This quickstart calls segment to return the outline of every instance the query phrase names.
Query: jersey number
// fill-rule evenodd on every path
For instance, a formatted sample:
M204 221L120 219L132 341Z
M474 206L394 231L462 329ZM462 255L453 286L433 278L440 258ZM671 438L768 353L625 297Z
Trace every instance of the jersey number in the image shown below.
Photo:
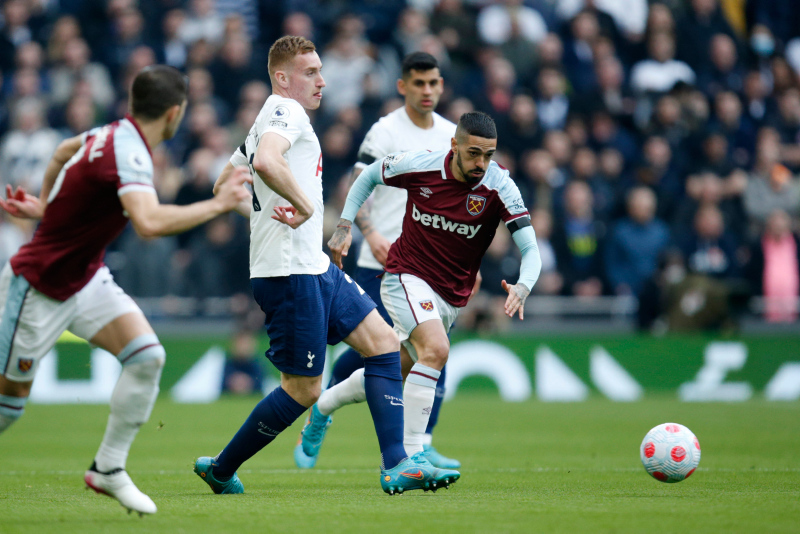
M316 170L316 174L315 177L319 178L322 172L322 154L320 153Z
M350 283L355 284L360 294L362 295L366 292L360 287L360 285L352 280L349 275L345 273L344 276L348 283Z

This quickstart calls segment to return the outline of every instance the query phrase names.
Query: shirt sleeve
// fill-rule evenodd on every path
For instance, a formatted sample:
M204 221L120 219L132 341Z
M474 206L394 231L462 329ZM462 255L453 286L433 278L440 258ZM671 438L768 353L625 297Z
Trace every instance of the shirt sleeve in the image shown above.
M359 169L365 168L369 165L382 158L391 152L387 145L386 133L380 121L371 127L359 148L355 167Z
M239 166L246 166L249 162L246 153L246 148L243 142L234 152L231 157L229 161L234 167Z
M522 257L520 271L520 276L518 282L523 284L531 291L541 273L542 263L535 234L533 227L529 225L512 234L512 238L517 245L521 252Z
M506 174L506 178L503 182L499 190L499 195L503 205L501 212L501 217L513 235L515 226L513 223L517 221L517 225L523 224L523 220L516 220L526 218L529 226L530 214L525 206L519 190L517 186L508 174L508 171L504 171Z
M287 139L292 146L299 137L300 137L304 129L310 122L308 116L299 104L292 102L278 104L267 117L263 118L263 122L259 130L259 138L268 133L275 133Z
M377 185L382 184L381 173L382 163L377 161L366 168L358 177L353 184L348 194L345 206L341 215L342 219L354 221L358 211Z
M119 178L118 191L118 197L133 191L143 191L156 193L153 183L153 164L152 159L147 149L141 141L129 139L122 137L114 140L114 147L116 160L117 174Z

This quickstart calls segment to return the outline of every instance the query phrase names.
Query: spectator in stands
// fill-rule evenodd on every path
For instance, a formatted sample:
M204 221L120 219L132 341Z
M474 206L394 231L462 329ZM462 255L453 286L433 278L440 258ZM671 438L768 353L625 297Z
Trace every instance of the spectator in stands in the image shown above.
M729 145L729 154L731 162L739 168L749 168L752 162L755 143L755 129L751 119L742 113L742 104L738 96L730 91L721 91L714 97L714 114L715 118L712 128L725 135Z
M252 330L240 327L232 336L223 371L222 384L222 392L237 395L245 395L257 393L262 393L264 378L264 370L260 363L260 356L257 352L257 339Z
M16 49L32 39L32 32L28 25L30 14L28 6L24 0L6 0L2 9L2 18L0 18L0 71L7 72L13 70L15 53Z
M735 41L728 35L720 33L713 36L710 42L710 64L705 68L699 71L698 80L698 85L709 97L713 97L721 91L732 91L739 93L743 90L744 68L738 61L738 56Z
M191 45L200 40L202 40L213 45L218 45L222 43L224 32L224 19L218 14L214 8L214 0L191 0L189 3L189 8L185 18L180 26L178 33L180 37L187 45Z
M726 231L722 213L715 204L707 204L700 207L695 214L693 231L689 234L675 236L686 260L688 268L691 272L703 274L717 279L730 279L739 275L739 267L737 257L737 244L733 236Z
M627 195L628 217L616 223L611 229L604 254L606 275L613 291L619 295L638 294L645 280L651 276L655 270L659 255L666 247L670 238L667 226L660 220L655 218L657 204L655 194L647 187L638 187L631 190Z
M594 42L600 35L600 27L596 16L592 11L580 11L570 22L569 26L570 30L568 38L564 42L565 53L564 58L564 65L566 74L575 92L580 95L589 93L596 89L597 81L595 77L594 55L592 46Z
M756 150L756 163L753 170L748 179L747 185L743 195L744 206L754 233L760 233L770 214L779 209L793 216L800 214L800 185L789 169L779 163L780 147L778 133L770 128L762 128L759 132Z
M188 59L188 52L189 48L186 42L181 37L180 31L186 19L186 13L181 9L172 9L165 14L161 26L162 32L156 52L160 62L174 67L180 69L184 68Z
M533 8L522 4L523 0L504 0L482 8L477 19L477 27L480 38L489 45L498 46L503 44L516 35L535 43L542 41L547 33L547 26L541 14Z
M540 122L545 130L560 129L564 127L570 108L570 102L566 94L566 81L563 74L557 69L550 67L546 67L540 70L537 83L538 93L537 106Z
M203 104L208 104L213 107L219 122L226 123L230 113L229 108L226 102L216 95L213 78L208 70L203 68L196 67L188 70L189 84L187 96L187 107L190 108Z
M73 39L81 37L81 28L76 18L70 15L64 15L56 20L54 24L47 42L47 59L49 64L54 65L58 64L62 61L63 53L66 43Z
M788 322L796 320L798 308L798 296L800 292L800 239L792 230L792 220L786 212L778 209L769 214L763 233L751 247L751 259L747 269L749 279L755 295L763 295L765 299L764 313L767 320L773 322Z
M487 60L483 70L482 86L480 93L474 95L473 100L478 108L487 110L489 114L502 121L509 112L511 107L517 81L516 73L511 63L500 55ZM539 109L539 116L541 121L543 115L550 113L550 107L546 109Z
M238 105L238 99L241 88L250 81L262 79L266 74L266 69L256 68L253 62L253 52L251 43L245 36L236 34L227 37L220 50L218 58L208 67L214 82L215 92L226 104L229 109L236 109Z
M540 209L533 209L531 215L531 221L536 234L542 265L541 272L533 291L538 294L552 295L559 294L563 286L563 279L558 262L551 240L553 225L552 215L548 210Z
M242 226L248 223L239 216L226 214L213 219L205 224L200 232L192 235L188 246L189 262L181 278L184 283L182 295L198 298L228 296L237 293L246 293L250 290L249 283L249 238L247 232Z
M603 258L602 251L605 234L605 225L596 219L593 210L593 196L591 188L585 182L573 181L567 185L565 193L565 207L563 219L557 222L552 241L560 272L563 276L563 291L565 295L588 297L595 297L603 294Z
M104 65L98 62L90 62L90 56L91 52L86 42L82 38L76 37L65 42L61 54L61 62L52 68L49 75L51 86L50 98L52 103L56 105L64 105L72 97L76 82L80 80L87 81L91 90L93 103L103 109L107 109L115 102L115 94L113 84L108 71Z
M755 124L759 123L773 112L773 104L770 98L770 92L768 87L761 72L757 70L751 70L745 75L743 90L743 103L746 114Z
M665 32L658 32L651 35L648 40L648 58L638 62L632 68L630 78L631 87L637 92L648 93L664 93L671 90L679 81L689 84L694 84L696 79L695 73L689 65L682 61L675 59L675 39L672 34Z
M498 143L500 147L507 148L514 154L515 160L519 158L524 152L534 147L541 146L542 140L542 130L537 117L536 103L530 95L524 94L516 94L511 101L511 106L507 117L497 120L498 132Z
M16 102L12 114L12 128L0 142L0 175L5 183L24 187L27 191L38 192L49 160L61 140L61 136L46 124L43 103L35 98L24 98Z
M677 24L680 47L679 57L685 61L694 69L699 72L707 68L710 62L709 58L710 42L715 35L723 34L735 39L735 33L719 8L718 0L691 0L689 9L684 17Z
M336 33L333 39L321 55L321 59L325 67L325 77L327 85L324 91L326 103L321 110L327 116L334 115L343 108L360 105L364 97L364 86L365 78L375 69L375 62L371 56L371 45L366 39L364 22L356 15L347 15L337 22Z
M465 8L463 0L441 0L437 3L430 20L430 30L439 37L446 48L451 59L453 68L457 71L453 74L459 77L472 64L478 43L474 16ZM523 71L518 71L519 76L524 76L528 73Z

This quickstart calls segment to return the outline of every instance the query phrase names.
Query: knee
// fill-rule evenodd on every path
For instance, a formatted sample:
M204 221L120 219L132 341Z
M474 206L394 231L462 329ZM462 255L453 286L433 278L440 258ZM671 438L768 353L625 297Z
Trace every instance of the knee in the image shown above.
M429 367L439 370L443 368L447 361L449 354L449 344L445 338L445 342L437 341L429 343L422 347L417 349L418 355L418 362Z
M374 346L372 353L367 356L371 356L400 351L400 342L398 337L394 330L386 323L383 321L381 327L376 329L372 337L372 342Z
M165 364L166 358L166 353L164 348L155 335L150 334L137 337L130 342L120 353L117 357L125 369L135 370L136 374L159 376Z
M282 380L282 386L283 390L298 403L308 408L317 402L321 394L321 380L298 380Z

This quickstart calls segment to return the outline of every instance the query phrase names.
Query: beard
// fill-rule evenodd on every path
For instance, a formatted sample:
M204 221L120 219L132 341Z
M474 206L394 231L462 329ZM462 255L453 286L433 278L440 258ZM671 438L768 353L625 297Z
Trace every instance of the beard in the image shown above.
M471 185L475 184L479 182L484 178L485 172L484 172L479 176L475 176L470 173L478 169L477 168L470 171L466 171L463 166L461 158L460 153L456 152L456 163L458 168L465 180L465 182Z

